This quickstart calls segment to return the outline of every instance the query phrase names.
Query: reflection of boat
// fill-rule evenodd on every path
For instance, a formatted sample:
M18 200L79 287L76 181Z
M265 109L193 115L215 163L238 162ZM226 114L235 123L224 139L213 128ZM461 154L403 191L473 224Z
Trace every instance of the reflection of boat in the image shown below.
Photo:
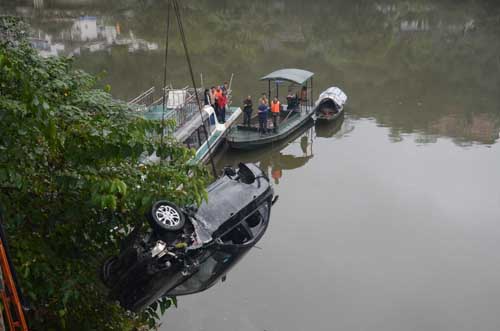
M338 120L334 121L316 121L315 128L316 135L317 137L326 138L330 138L340 131L344 122L344 114L342 111L339 115Z
M321 93L315 105L317 120L323 120L332 121L340 117L343 112L343 107L347 100L347 96L343 91L336 87L331 87Z
M353 131L355 127L351 118L344 114L337 120L333 122L329 121L324 121L318 122L317 120L315 127L316 137L323 138L330 138L335 137L336 139L340 139L349 135Z
M281 69L270 74L260 79L268 81L270 91L271 82L275 82L277 87L281 81L285 81L302 86L304 93L301 103L294 103L294 108L289 110L289 105L284 105L283 109L280 113L279 125L276 131L265 133L260 133L258 127L250 126L238 125L231 129L227 137L227 141L232 148L239 149L252 149L260 147L283 140L288 137L306 123L313 117L314 113L312 106L306 103L312 99L312 91L309 91L311 95L309 99L307 95L307 88L309 83L312 79L313 73L305 70L293 69Z
M309 119L306 124L289 136L289 138L282 142L267 146L259 150L243 151L234 150L229 153L224 153L224 165L231 164L235 165L239 162L259 162L261 168L270 171L270 175L277 184L281 177L283 170L291 170L299 168L305 165L314 156L312 151L313 135L311 129L314 125L314 121ZM295 148L299 145L300 149Z

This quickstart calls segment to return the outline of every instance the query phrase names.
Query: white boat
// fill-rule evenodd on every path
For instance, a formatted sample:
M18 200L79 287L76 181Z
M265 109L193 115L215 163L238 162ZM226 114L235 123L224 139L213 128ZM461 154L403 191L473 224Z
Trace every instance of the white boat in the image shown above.
M242 111L239 107L226 106L226 110L225 123L219 122L214 109L209 104L202 107L202 117L199 113L195 95L194 89L190 88L178 89L167 88L166 92L168 96L164 115L163 110L162 97L151 103L146 100L153 100L154 88L151 88L133 100L129 102L129 106L134 109L143 117L150 120L161 120L163 116L167 120L175 119L176 125L173 135L177 140L183 143L190 148L196 149L196 153L191 162L201 162L205 163L209 158L209 145L211 154L217 149L224 140L229 128L234 124L237 118L241 115ZM148 162L156 162L156 156L149 158ZM205 134L205 127L207 131L208 137ZM201 89L199 93L201 96Z
M208 115L205 121L205 125L208 135L208 139L205 138L203 125L199 122L199 126L184 143L190 148L196 148L196 153L194 157L191 161L194 162L200 162L204 163L208 161L210 156L221 144L224 140L229 128L233 125L242 112L242 110L238 107L226 107L226 119L225 123L220 123L218 120L214 110L211 106L204 106L203 111ZM209 154L209 145L211 154Z
M315 105L316 113L316 119L319 120L333 121L342 115L344 108L344 106L347 101L347 96L340 88L336 87L331 87L321 93Z

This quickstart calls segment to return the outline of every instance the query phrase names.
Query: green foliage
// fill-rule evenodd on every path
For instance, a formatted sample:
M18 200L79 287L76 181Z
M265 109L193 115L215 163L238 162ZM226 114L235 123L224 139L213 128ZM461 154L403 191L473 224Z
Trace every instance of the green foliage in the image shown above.
M139 316L130 315L114 303L107 301L105 290L98 277L99 265L105 257L117 252L119 241L130 228L144 222L144 213L155 199L166 198L179 204L198 203L205 197L207 172L203 167L187 163L193 153L168 136L161 147L156 133L161 132L160 124L132 116L125 104L112 99L106 91L95 89L97 79L81 71L73 70L70 58L41 58L29 45L21 32L27 28L15 19L0 18L0 165L0 205L5 212L6 226L15 265L21 279L21 285L33 308L29 318L33 330L131 330L145 323L153 326L159 308L161 314L175 301L165 298ZM141 165L140 160L155 152L165 160L162 164Z

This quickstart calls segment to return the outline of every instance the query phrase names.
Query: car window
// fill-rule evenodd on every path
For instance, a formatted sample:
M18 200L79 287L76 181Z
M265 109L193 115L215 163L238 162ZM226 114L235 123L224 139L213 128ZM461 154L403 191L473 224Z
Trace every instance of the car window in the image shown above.
M224 244L244 245L257 236L262 229L261 225L268 219L269 215L269 203L265 203L260 205L258 209L248 216L238 225L227 233L222 236L221 239Z
M252 236L256 236L260 231L261 229L260 224L261 226L265 220L266 222L269 216L269 203L265 203L258 208L256 212L253 213L245 219L245 221L249 228L252 234Z
M199 267L198 271L185 281L169 292L168 295L182 295L201 291L208 287L220 276L220 272L226 268L224 268L232 259L232 255L223 251L216 251L202 262Z
M234 228L226 234L221 237L221 241L222 240L224 244L233 244L240 245L244 244L249 241L252 237L251 235L245 227L241 224L240 224Z

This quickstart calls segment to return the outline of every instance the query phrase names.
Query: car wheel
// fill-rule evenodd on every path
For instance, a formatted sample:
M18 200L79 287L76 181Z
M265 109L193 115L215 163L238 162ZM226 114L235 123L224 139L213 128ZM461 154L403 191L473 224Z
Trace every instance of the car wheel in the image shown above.
M153 228L162 231L176 231L182 229L185 223L185 217L183 213L179 207L172 203L167 201L159 201L154 203L149 213L148 218Z

